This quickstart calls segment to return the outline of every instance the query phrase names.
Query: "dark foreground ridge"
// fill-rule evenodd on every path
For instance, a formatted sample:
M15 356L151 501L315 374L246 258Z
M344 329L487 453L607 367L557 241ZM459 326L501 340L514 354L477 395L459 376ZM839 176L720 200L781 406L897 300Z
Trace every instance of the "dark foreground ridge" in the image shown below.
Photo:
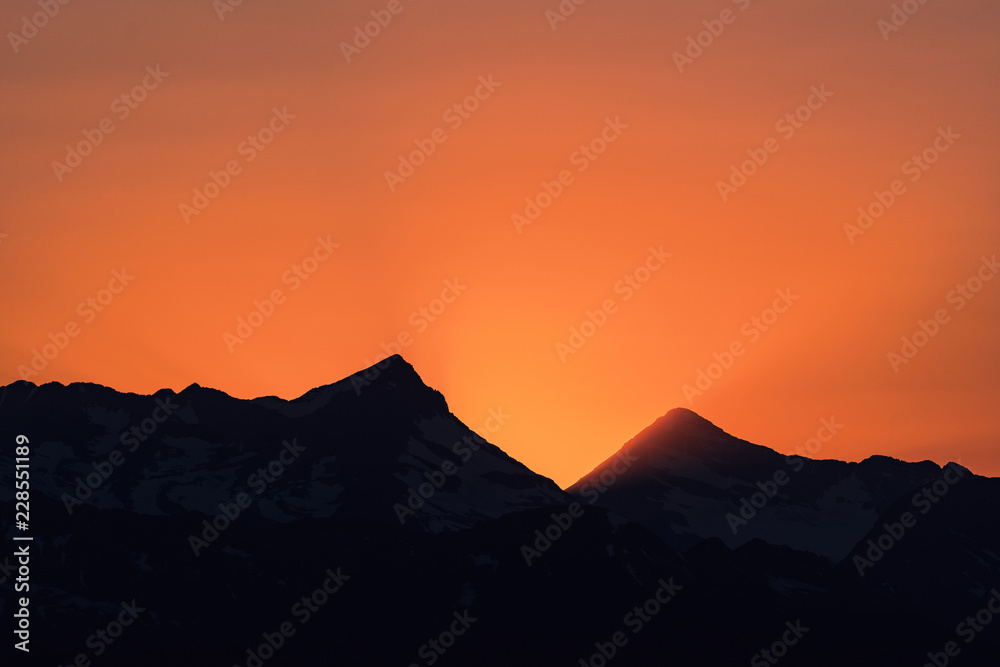
M1000 610L1000 481L976 476L963 468L874 457L858 464L787 456L733 437L689 410L672 410L565 492L482 438L509 418L500 410L484 416L477 434L452 415L442 394L426 386L406 360L395 356L339 382L314 389L291 401L267 396L244 401L194 383L178 393L126 394L98 385L18 382L0 389L0 421L7 441L26 435L30 461L30 529L17 529L13 485L0 487L0 529L9 544L26 545L30 555L30 664L159 665L605 665L937 665L993 665L1000 652L1000 630L984 622ZM0 615L11 620L20 607L15 557L0 558ZM14 471L14 450L4 448L3 470ZM34 541L17 544L10 538L27 533Z

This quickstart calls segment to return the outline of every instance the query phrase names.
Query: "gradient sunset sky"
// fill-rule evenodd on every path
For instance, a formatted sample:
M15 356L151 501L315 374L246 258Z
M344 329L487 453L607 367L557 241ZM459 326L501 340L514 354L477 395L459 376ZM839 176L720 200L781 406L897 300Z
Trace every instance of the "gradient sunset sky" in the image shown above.
M689 407L739 437L785 452L795 451L831 416L844 427L815 457L860 460L875 452L909 460L957 461L981 474L1000 476L1000 285L992 260L1000 254L1000 40L1000 6L988 0L959 0L895 3L885 0L791 1L585 2L565 17L557 0L276 2L271 0L146 2L11 0L0 11L4 31L0 229L0 383L11 383L68 324L75 334L31 381L94 382L141 394L198 383L239 397L296 396L373 364L403 335L402 354L468 425L482 434L491 409L511 416L489 439L534 470L568 486L671 407ZM244 342L224 338L276 289L284 300ZM570 335L611 299L610 315L583 340ZM419 145L435 147L411 173L399 162ZM903 364L904 340L922 330L933 331ZM212 172L225 185L193 215ZM544 181L555 195L536 217L525 199L538 201ZM717 377L693 395L700 370ZM881 214L858 227L859 207ZM765 312L788 291L780 315ZM709 369L717 354L730 367Z

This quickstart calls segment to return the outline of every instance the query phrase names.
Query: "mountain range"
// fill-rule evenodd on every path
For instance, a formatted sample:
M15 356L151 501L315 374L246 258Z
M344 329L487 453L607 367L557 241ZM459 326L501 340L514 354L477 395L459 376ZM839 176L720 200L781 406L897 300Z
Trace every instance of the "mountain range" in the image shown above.
M736 438L687 409L670 410L567 490L521 464L462 423L404 359L398 356L290 401L268 396L245 401L198 385L146 395L121 393L101 385L16 382L0 389L1 469L8 483L0 484L0 535L16 547L14 474L16 436L25 435L30 451L30 664L95 665L535 665L997 665L1000 660L1000 567L1000 480L979 476L958 464L909 463L877 455L856 464L781 453ZM0 551L0 616L10 621L19 599L17 558ZM840 427L831 416L821 421L816 448Z

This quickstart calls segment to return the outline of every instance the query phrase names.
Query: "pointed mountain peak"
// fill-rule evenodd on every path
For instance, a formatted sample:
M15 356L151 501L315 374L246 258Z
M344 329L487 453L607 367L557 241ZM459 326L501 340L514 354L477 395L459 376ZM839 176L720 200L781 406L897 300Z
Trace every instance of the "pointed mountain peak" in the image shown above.
M394 388L424 389L428 388L413 366L398 354L394 354L350 375L332 386L346 384L352 387L355 392L359 394L367 387L379 386Z
M447 404L442 394L426 384L411 364L398 354L394 354L363 369L335 383L314 388L288 403L298 405L298 409L316 409L342 395L351 395L366 404L371 403L377 404L383 401L402 401L420 411L433 411L448 412Z
M399 354L394 354L360 371L354 375L376 375L385 379L390 379L408 381L415 381L424 384L414 367Z
M674 428L689 428L706 429L716 431L722 431L715 424L690 409L679 407L671 410L654 422L654 426L658 424L669 425Z
M224 391L211 387L206 387L196 383L192 383L176 395L184 398L201 397L210 396L214 398L221 398L235 400L244 400L235 398ZM166 390L161 389L154 393L154 396Z
M661 419L671 418L676 419L696 419L704 421L708 421L695 412L687 408L681 407L677 407L668 411Z
M640 477L655 470L679 470L695 466L743 465L750 460L765 456L779 458L778 454L769 449L734 437L700 415L686 408L674 408L662 416L630 440L617 452L569 488L570 493L602 475L606 471L615 467L622 458L633 461L625 473L615 476L625 478Z
M723 439L731 439L732 437L716 425L698 414L686 408L674 408L658 419L625 445L626 448L657 449L674 446L680 443L693 443Z

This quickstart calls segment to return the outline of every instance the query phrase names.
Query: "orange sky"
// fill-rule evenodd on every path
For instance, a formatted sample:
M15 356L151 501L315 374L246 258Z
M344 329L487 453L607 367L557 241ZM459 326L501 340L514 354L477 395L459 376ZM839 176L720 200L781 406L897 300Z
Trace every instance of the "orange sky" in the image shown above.
M273 394L289 398L357 371L404 333L404 355L468 425L481 432L492 408L511 416L489 439L535 470L567 486L671 407L688 406L737 436L792 452L832 417L845 426L816 456L857 460L876 452L907 459L958 460L979 473L1000 476L1000 280L985 282L971 300L951 292L1000 251L998 216L1000 9L990 0L928 1L891 32L892 2L586 2L563 22L546 16L559 2L299 2L183 0L175 3L69 2L48 18L29 0L12 0L0 12L7 43L3 48L0 180L0 383L19 380L18 368L68 325L75 334L33 381L90 381L144 394L197 382L242 397ZM277 288L284 299L244 343L226 345L225 335ZM889 356L940 309L943 323L912 359L894 369ZM742 352L700 396L683 390L735 343ZM610 299L606 322L571 355L557 347ZM844 231L877 197L896 201L860 235ZM529 224L511 219L543 191L543 180L559 195ZM418 143L435 148L405 179L385 178ZM721 194L719 184L754 154L763 164L739 187ZM364 48L344 49L374 12L385 24ZM307 281L287 272L317 250L318 237L340 247L320 251ZM190 213L211 172L225 184L198 214ZM780 289L799 297L775 319L768 312ZM675 55L708 29L701 54L686 61ZM464 286L449 304L435 303L448 281ZM76 162L65 147L81 143L86 156ZM911 162L926 150L932 165ZM124 269L128 285L111 279ZM436 309L433 323L418 311Z

